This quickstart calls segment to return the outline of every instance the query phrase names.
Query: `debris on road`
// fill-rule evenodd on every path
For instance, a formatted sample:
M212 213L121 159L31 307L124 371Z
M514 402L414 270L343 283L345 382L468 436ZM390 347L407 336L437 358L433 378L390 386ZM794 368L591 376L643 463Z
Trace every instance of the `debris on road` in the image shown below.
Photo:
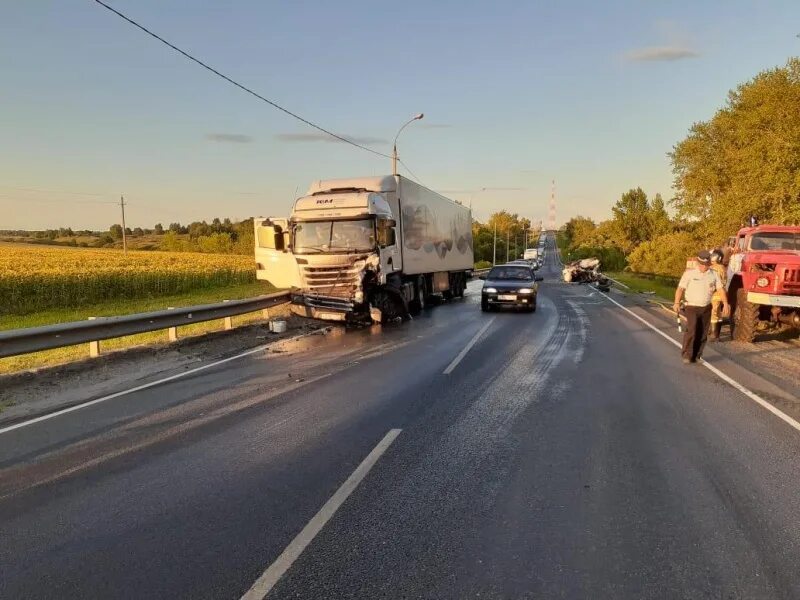
M569 263L565 265L562 271L563 280L568 283L594 283L599 290L605 292L610 291L611 284L611 280L603 275L600 271L600 260L596 258L586 258Z

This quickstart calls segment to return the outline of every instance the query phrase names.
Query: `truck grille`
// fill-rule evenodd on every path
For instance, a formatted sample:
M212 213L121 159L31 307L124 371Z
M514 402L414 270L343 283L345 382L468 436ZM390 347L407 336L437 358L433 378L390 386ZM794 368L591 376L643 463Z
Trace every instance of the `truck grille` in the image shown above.
M302 272L306 289L309 294L314 295L347 298L353 294L360 284L360 280L362 269L354 268L349 265L336 265L334 266L302 266Z
M783 271L783 285L784 289L792 293L800 293L800 269L795 269L785 268Z

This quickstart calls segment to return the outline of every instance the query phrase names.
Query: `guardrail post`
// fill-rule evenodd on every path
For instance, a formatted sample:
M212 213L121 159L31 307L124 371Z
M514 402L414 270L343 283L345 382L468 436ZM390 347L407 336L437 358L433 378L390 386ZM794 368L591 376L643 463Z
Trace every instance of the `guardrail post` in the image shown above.
M99 340L89 341L89 354L90 358L97 358L100 354L100 344ZM88 317L88 320L95 320L97 317Z
M231 330L233 327L232 323L232 319L229 315L228 317L224 317L224 330ZM226 299L221 302L225 303L228 303L229 301L230 300Z
M168 342L178 342L177 326L173 326L168 328ZM167 310L174 310L175 307L167 307Z

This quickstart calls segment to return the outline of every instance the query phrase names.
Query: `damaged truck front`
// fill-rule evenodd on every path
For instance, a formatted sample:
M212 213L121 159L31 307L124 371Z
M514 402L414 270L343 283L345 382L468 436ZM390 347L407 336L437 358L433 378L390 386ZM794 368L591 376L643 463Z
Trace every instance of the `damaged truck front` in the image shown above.
M473 265L471 215L468 209L400 176L386 176L355 179L320 181L312 185L307 195L297 200L290 218L255 218L257 276L280 288L290 288L292 292L292 310L297 314L327 320L358 320L391 321L419 312L433 295L462 297Z

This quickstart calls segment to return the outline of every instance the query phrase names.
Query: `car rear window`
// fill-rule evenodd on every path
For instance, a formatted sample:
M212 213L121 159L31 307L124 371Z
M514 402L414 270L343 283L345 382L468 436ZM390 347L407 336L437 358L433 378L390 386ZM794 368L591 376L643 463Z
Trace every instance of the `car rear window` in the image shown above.
M499 267L495 267L489 272L488 279L499 280L523 280L528 281L533 279L531 269L525 266L503 266Z

